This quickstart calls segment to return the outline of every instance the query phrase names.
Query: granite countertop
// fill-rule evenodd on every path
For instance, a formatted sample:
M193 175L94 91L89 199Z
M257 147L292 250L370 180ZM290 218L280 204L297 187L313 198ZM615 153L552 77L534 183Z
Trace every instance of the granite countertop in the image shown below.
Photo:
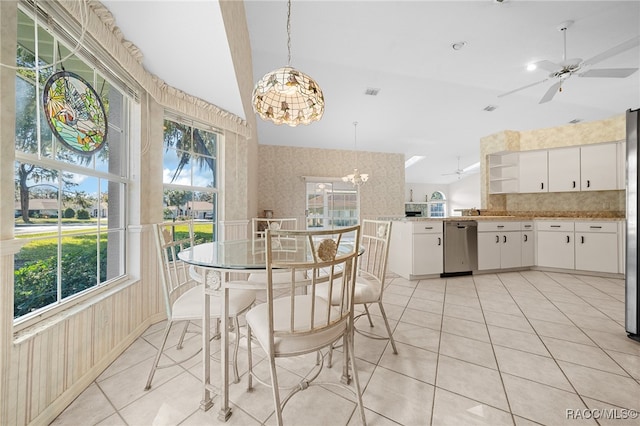
M524 216L506 215L502 216L498 215L475 215L471 216L458 216L442 218L411 217L397 218L392 218L392 220L407 222L417 222L442 221L446 222L465 221L523 221L538 220L561 221L623 221L626 219L622 217L584 217L576 216L570 217L562 216Z

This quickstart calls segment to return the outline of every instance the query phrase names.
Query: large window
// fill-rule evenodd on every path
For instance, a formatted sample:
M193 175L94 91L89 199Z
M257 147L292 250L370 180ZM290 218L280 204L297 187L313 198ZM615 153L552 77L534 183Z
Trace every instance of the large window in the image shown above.
M217 164L220 133L213 128L200 123L179 119L168 114L164 124L164 139L163 178L164 190L163 211L164 219L177 221L188 220L194 220L194 232L198 242L216 240L217 206Z
M31 9L18 12L18 34L16 84L15 187L15 235L25 242L15 257L14 274L15 280L14 317L22 317L61 304L81 293L85 293L125 275L125 228L126 220L129 98L124 95L126 89L113 83L99 70L95 59L90 60L73 51L70 35L56 28L46 28L42 25L35 25ZM44 89L49 77L59 71L68 71L78 76L94 89L104 108L107 127L105 140L95 152L83 153L64 144L62 135L70 128L78 130L78 142L82 144L82 135L92 137L83 125L87 120L94 120L93 112L87 106L90 101L94 106L97 100L77 95L75 104L67 95L58 100L64 123L56 128L57 135L51 131L42 102ZM40 16L37 22L55 23ZM66 94L73 90L65 86Z

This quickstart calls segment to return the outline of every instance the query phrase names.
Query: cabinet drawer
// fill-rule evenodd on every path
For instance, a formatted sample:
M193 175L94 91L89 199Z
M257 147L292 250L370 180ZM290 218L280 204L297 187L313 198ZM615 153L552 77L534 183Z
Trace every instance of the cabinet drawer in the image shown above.
M443 221L418 221L413 223L413 234L434 233L443 233Z
M525 231L531 231L534 229L534 225L532 221L529 221L525 222L520 222L521 228L520 226L520 230Z
M540 221L536 223L536 229L539 231L553 231L570 232L574 232L574 221Z
M515 231L520 231L520 222L514 221L499 222L493 221L478 221L478 232L492 232Z
M617 229L618 227L617 222L575 222L575 232L594 232L613 233L617 233Z

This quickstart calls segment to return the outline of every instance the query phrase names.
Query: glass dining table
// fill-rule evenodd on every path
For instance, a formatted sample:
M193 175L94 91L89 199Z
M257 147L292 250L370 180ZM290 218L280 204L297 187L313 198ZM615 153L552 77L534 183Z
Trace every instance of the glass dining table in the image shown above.
M207 412L213 405L212 393L218 390L211 382L210 351L209 337L211 330L211 321L204 313L209 312L212 295L219 295L221 304L220 333L220 345L221 384L219 388L219 398L220 410L217 418L222 421L227 421L232 413L229 403L229 321L228 317L229 289L233 288L266 290L267 280L246 280L248 275L254 273L266 273L266 238L254 239L204 243L182 251L178 255L179 259L198 268L203 277L204 285L204 293L202 331L203 395L200 408ZM306 240L307 236L274 237L272 242L273 256L280 260L294 261L307 259L310 255L310 245ZM337 250L353 251L353 241L342 241Z

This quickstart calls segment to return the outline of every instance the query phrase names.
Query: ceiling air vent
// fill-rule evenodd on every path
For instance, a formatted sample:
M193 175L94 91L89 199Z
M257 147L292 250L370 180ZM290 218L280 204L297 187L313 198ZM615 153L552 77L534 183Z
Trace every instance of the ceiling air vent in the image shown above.
M489 105L487 106L482 110L489 112L491 112L495 110L496 108L497 110L497 106L493 105Z
M578 123L582 121L582 119L576 118L574 119L569 122L570 124L574 124Z
M365 91L365 95L373 96L377 96L380 90L379 88L367 88Z

